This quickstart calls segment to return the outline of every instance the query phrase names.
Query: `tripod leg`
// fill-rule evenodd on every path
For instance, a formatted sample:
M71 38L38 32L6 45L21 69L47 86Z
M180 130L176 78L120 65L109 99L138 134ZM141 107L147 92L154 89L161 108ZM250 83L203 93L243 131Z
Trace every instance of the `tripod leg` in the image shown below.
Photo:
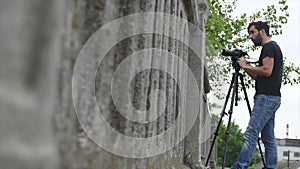
M228 114L229 114L229 118L227 126L225 142L224 153L223 155L222 168L223 169L225 168L226 158L228 142L229 135L231 127L231 122L233 110L233 107L234 103L237 90L238 80L238 72L235 72L234 74L234 78L233 89L234 89L232 93L230 108Z
M222 109L221 116L216 129L214 133L214 137L211 145L207 159L205 165L207 168L209 161L210 157L215 143L217 137L219 133L219 129L222 123L222 120L225 114L227 113L225 111L229 98L232 88L233 83L234 85L234 76L235 78L234 74L233 74L230 86L228 92L226 96L226 99Z
M245 98L247 105L248 110L249 112L250 117L251 115L251 109L249 101L246 90L244 83L243 77L242 74L239 74L240 79L242 87L243 93L244 91ZM261 146L259 141L260 139L260 137L257 141L259 149L259 150L262 160L264 167L266 166L265 163L264 157L263 155Z

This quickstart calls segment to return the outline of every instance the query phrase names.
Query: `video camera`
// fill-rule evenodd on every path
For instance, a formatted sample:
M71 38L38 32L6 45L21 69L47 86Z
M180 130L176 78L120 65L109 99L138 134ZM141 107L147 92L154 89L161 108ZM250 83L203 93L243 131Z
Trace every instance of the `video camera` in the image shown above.
M233 67L235 68L239 68L239 64L236 62L238 61L240 57L248 55L247 52L243 51L239 49L231 50L233 51L223 49L222 54L224 56L231 56L232 64Z

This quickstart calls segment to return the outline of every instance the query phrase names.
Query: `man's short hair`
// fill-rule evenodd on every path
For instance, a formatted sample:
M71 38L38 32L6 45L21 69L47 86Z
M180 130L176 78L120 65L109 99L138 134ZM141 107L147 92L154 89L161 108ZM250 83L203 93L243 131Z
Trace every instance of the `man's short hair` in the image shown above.
M251 22L248 27L247 30L248 28L248 32L249 34L249 30L251 26L255 26L255 28L259 31L263 29L265 30L267 36L271 36L269 34L269 27L270 29L269 24L268 22L256 21L258 22Z

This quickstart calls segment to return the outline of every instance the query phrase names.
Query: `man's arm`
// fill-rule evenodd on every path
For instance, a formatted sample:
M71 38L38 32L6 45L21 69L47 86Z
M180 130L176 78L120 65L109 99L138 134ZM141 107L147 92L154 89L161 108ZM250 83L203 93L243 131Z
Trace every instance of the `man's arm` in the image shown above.
M274 58L270 57L265 57L262 62L263 62L263 66L257 67L253 67L249 65L247 65L247 61L243 58L240 58L238 62L241 68L245 70L246 72L251 78L256 79L257 75L262 76L268 77L272 74L274 62Z

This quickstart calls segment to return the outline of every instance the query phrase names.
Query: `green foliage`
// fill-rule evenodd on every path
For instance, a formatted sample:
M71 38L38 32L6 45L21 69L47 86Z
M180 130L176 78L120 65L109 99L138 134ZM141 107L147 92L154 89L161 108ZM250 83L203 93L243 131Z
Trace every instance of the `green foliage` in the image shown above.
M278 4L267 6L255 13L249 15L249 14L244 13L237 17L234 17L232 13L236 8L236 4L237 0L209 0L210 15L206 24L206 34L207 38L206 45L206 51L208 64L210 83L214 93L217 98L222 99L225 94L221 92L221 88L224 82L228 84L233 70L231 63L231 58L219 55L223 48L231 50L236 49L242 49L248 51L248 52L258 50L260 47L255 47L251 44L247 44L248 38L247 27L250 22L259 20L268 21L271 27L270 32L271 36L281 35L283 31L282 26L288 22L289 13L288 12L288 7L286 4L286 0L278 0ZM295 85L300 83L300 68L292 63L287 62L285 57L284 62L285 66L283 76L283 84ZM246 88L254 87L254 82L250 78L243 73L245 78L245 84Z
M253 165L258 163L262 161L262 160L258 147L255 152L254 156L250 165Z
M220 55L222 49L226 49L230 50L237 49L241 49L249 52L259 50L260 47L255 47L251 44L247 44L248 38L247 27L250 22L259 20L268 21L271 28L269 33L273 36L280 35L283 33L283 25L287 24L289 15L286 0L278 0L276 5L268 5L255 13L249 15L249 14L244 13L237 17L233 16L233 12L236 8L236 4L238 0L209 0L210 15L206 24L206 51L208 64L210 83L215 96L220 99L223 99L226 94L221 91L224 84L229 84L230 79L233 68L231 64L231 59ZM229 137L227 157L225 166L230 167L236 160L243 145L243 134L238 126L233 122L231 125L231 131ZM283 85L294 85L300 83L300 68L294 64L288 62L286 58L284 60ZM226 126L222 123L219 130L218 143L218 165L221 165L224 151ZM243 73L246 88L254 87L254 81L242 71L240 72ZM261 157L257 149L251 164L255 164L261 161ZM210 103L211 108L220 108L216 103Z
M241 131L241 130L238 125L233 122L231 125L231 130L229 135L227 151L227 155L225 167L230 167L236 160L243 145L243 134ZM222 123L219 130L218 143L218 165L222 165L223 154L224 154L225 141L226 133L225 135L226 130L226 126Z
M238 125L233 122L232 121L231 125L228 142L227 152L226 157L227 155L225 166L229 167L236 161L240 151L243 146L243 141L244 141L242 132ZM217 162L220 167L222 164L223 157L224 153L225 141L226 136L227 124L225 125L223 121L222 122L219 131L217 141L218 139L218 157ZM255 164L261 161L261 157L257 148L251 164ZM212 115L216 118L218 122L219 120L219 119L216 115Z

